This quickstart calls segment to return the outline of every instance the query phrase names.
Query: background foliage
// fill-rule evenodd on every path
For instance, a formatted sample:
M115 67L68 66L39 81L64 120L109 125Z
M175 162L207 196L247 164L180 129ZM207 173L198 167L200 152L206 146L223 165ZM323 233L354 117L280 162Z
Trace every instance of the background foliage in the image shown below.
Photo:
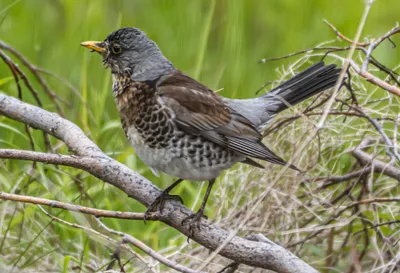
M310 1L284 0L254 1L239 0L213 1L146 1L58 1L54 0L22 1L1 0L0 5L0 39L17 49L34 64L60 76L72 85L75 92L61 81L51 76L46 77L52 88L64 101L63 106L67 118L78 124L106 153L155 182L162 189L174 180L164 174L158 179L136 157L124 136L111 92L110 72L102 68L100 57L79 46L80 42L87 40L102 40L112 31L124 26L134 26L143 29L160 47L166 56L179 68L215 90L222 88L221 95L237 98L251 97L264 83L281 77L275 70L291 63L293 58L259 65L259 59L280 56L335 39L334 33L322 22L327 19L346 35L353 37L364 7L362 0ZM1 201L0 209L0 267L34 271L40 264L41 270L90 272L86 264L97 268L108 261L112 249L105 247L107 244L78 230L52 223L34 206ZM30 163L11 161L0 161L0 190L69 202L104 209L124 211L144 211L143 207L114 188L80 171L39 164L33 176L28 174ZM141 221L105 220L110 227L132 234L154 248L170 253L185 243L185 238L170 228L158 223L151 223L146 226ZM231 183L217 183L219 188L208 208L210 218L216 217L217 204L226 204L217 211L222 215L233 214L224 198L235 200L239 184L248 182L242 175L248 174L259 183L263 183L262 174L240 167L226 175ZM399 14L398 0L378 0L373 6L362 36L378 37L394 26ZM0 116L0 148L30 149L29 141L21 125ZM349 156L336 157L344 150L349 139L343 138L335 142L340 149L324 153L321 160L325 167L317 170L328 176L328 170L343 174L351 167ZM300 257L318 267L324 265L326 246L322 243L300 247ZM268 138L270 147L286 158L290 157L290 148L301 135L292 128L288 132L295 133L285 140L283 135ZM400 52L388 43L383 43L373 55L388 67L394 67L400 63ZM200 184L185 182L175 192L183 197L187 206L196 206ZM18 96L8 68L0 63L0 92ZM87 218L78 214L49 209L53 213L72 222L96 226ZM46 110L56 111L55 107L41 91L39 86L33 86L38 89ZM37 151L44 150L41 132L34 132L35 147ZM276 242L289 244L295 238L276 235ZM343 135L363 126L356 119ZM351 261L343 254L341 268L347 268ZM25 88L23 92L24 101L35 103ZM56 152L69 153L63 146ZM398 112L398 105L390 109L394 114ZM287 181L281 187L293 187ZM293 173L286 178L293 183ZM250 188L257 193L257 185ZM372 97L381 97L377 91ZM226 191L227 196L222 196L221 191ZM400 45L399 36L394 39ZM339 268L330 272L342 272Z

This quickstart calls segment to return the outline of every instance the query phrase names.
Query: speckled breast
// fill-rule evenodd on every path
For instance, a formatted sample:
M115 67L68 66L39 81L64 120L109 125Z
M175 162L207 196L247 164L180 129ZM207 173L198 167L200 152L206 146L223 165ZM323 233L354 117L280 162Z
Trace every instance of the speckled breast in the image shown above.
M146 165L152 168L166 173L172 176L190 180L208 180L216 178L222 170L229 168L237 162L243 160L242 157L230 150L221 147L199 136L186 133L179 129L174 122L173 118L174 114L172 110L161 103L153 87L147 83L130 81L125 82L120 80L117 83L114 79L113 89L117 106L121 119L122 126L129 141L136 153Z

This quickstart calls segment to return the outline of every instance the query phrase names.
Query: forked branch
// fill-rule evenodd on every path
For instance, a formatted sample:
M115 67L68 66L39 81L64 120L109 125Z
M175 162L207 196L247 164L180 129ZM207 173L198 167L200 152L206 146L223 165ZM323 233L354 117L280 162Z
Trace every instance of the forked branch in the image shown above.
M130 169L126 166L105 155L83 132L80 128L71 122L62 118L58 115L20 101L12 97L0 94L0 114L28 125L33 128L39 129L63 141L77 157L67 157L59 155L52 155L55 164L72 166L88 172L105 182L109 183L120 189L130 197L136 199L146 207L160 194L160 190L148 180ZM222 248L219 254L239 263L270 269L278 272L309 273L318 272L286 249L278 245L265 242L258 242L245 239L235 235L231 241ZM208 248L214 250L231 234L227 231L223 230L204 219L201 223L201 228L193 234L191 239ZM166 203L165 207L159 217L161 221L175 228L187 236L191 234L187 225L182 225L182 221L193 212L178 202L172 201ZM37 154L25 155L20 159L31 160L38 160ZM6 157L11 158L10 154Z

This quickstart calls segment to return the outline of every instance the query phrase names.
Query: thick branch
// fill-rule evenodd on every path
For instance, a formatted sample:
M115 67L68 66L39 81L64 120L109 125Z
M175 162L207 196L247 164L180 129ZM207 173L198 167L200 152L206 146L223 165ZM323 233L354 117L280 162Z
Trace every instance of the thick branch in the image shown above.
M64 141L75 154L85 158L80 160L86 161L79 168L88 172L102 180L117 187L136 200L147 206L160 194L160 190L149 181L122 164L105 155L92 141L88 139L79 127L56 114L48 112L42 109L22 102L14 98L0 94L0 114L24 123L48 133ZM278 272L309 273L318 272L281 246L267 242L257 242L234 236L231 241L222 248L220 254L239 263L270 269ZM194 233L192 239L210 249L215 250L230 234L226 231L221 229L204 219L201 223L201 228ZM178 202L172 201L166 203L163 212L160 216L160 220L178 230L189 237L189 226L182 225L182 221L192 212Z

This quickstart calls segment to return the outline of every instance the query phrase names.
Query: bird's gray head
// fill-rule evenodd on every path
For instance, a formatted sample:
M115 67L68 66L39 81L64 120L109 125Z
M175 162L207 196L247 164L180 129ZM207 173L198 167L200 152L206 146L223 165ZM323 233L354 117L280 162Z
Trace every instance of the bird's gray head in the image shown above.
M81 45L91 49L99 53L103 56L103 62L106 66L111 68L112 73L121 75L128 76L137 81L145 81L154 80L164 75L173 69L174 69L173 65L165 58L156 43L148 38L144 32L137 28L122 28L109 34L103 42L95 42L91 41L81 43Z

